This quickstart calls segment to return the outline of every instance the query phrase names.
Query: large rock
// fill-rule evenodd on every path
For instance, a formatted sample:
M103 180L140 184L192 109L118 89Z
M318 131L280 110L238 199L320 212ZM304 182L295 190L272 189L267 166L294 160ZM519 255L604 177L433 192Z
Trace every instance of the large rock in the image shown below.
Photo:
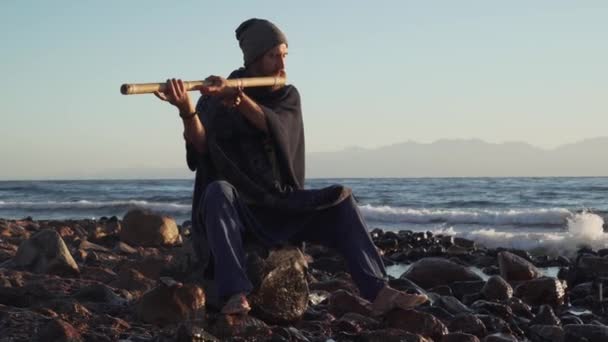
M503 251L498 254L498 261L501 277L507 281L524 281L534 279L540 277L541 273L532 263L521 257L509 252Z
M344 290L339 290L334 292L329 299L329 303L328 308L333 315L338 318L342 317L345 313L355 313L367 316L371 316L371 303L363 298L356 296Z
M454 315L461 313L470 313L473 311L463 304L456 298L452 296L442 296L433 303L434 307L435 306L441 307L451 314Z
M531 325L529 328L529 332L528 334L532 342L543 342L547 341L558 342L564 342L564 332L562 328L557 326L551 325Z
M250 298L257 315L270 322L277 323L285 323L299 320L307 309L308 305L309 292L306 275L307 269L307 263L303 254L296 247L276 250L271 252L265 262L263 268L262 279L259 287Z
M161 325L172 323L177 323L187 319L201 318L196 316L201 314L201 310L205 305L205 295L202 288L191 284L181 285L183 284L167 279L163 279L158 286L145 294L136 305L136 313L139 319L144 322Z
M557 326L561 325L561 321L555 314L551 306L546 305L542 305L539 310L539 313L530 321L530 325L548 325Z
M424 258L414 263L405 273L401 275L401 278L407 278L423 288L428 289L442 285L448 285L454 282L463 281L482 281L481 277L466 267L442 258Z
M486 327L482 321L477 317L471 314L462 314L457 316L449 322L448 326L449 332L461 332L471 334L476 336L481 339L487 335L487 331Z
M120 239L129 244L137 246L169 246L181 243L181 237L175 221L171 218L140 209L135 209L130 211L124 216L121 230L120 231Z
M510 284L505 281L502 277L498 276L491 276L488 280L481 291L482 295L488 300L495 300L499 301L502 300L506 300L512 297L513 293L513 289Z
M564 341L573 342L603 342L608 341L608 326L604 326L587 324L581 325L566 325L563 327L565 335L564 337Z
M455 333L451 333L443 336L442 340L439 342L480 342L479 338L477 336L469 334L457 332Z
M565 292L565 287L560 280L549 277L543 277L537 279L531 280L523 283L518 286L515 291L515 296L521 299L525 302L533 306L537 306L545 304L555 307L564 304Z
M29 239L22 242L15 256L12 261L16 267L25 269L35 273L48 273L63 276L77 276L79 273L79 269L68 249L64 241L56 231L49 229L45 229L35 234Z
M435 341L440 341L442 337L448 333L447 327L438 319L433 315L415 310L405 310L395 309L386 314L385 321L388 327L393 328L402 329L408 332L421 335L432 339Z
M601 257L592 255L586 255L579 258L576 265L575 271L576 279L573 279L572 282L577 284L581 282L588 281L592 281L599 277L608 277L608 258Z

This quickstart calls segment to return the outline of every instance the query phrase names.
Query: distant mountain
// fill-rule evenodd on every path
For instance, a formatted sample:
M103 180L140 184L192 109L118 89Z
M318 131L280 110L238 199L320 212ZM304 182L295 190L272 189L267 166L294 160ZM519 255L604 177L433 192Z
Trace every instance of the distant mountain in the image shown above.
M608 149L608 137L599 137L561 146L550 150L542 149L523 142L511 142L495 144L476 139L466 140L441 140L428 144L405 142L373 149L354 148L350 147L341 151L310 153L307 157L307 177L462 177L573 176L608 176L608 159L605 154Z

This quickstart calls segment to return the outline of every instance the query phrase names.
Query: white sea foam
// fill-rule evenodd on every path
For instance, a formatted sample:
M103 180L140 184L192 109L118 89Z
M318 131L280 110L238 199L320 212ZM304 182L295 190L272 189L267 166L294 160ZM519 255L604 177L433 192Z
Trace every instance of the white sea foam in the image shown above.
M556 231L551 232L507 231L498 231L493 228L471 230L469 231L460 231L452 227L433 230L434 234L445 234L463 237L474 240L487 247L494 248L499 247L525 249L535 251L543 254L554 255L571 255L582 246L588 246L594 249L608 248L608 234L603 232L603 227L604 221L600 216L592 213L585 212L576 214L567 219L567 231L560 232Z
M187 212L191 210L191 204L185 204L165 202L153 202L142 200L132 200L98 201L80 200L78 201L43 201L39 202L27 201L22 201L10 202L0 201L0 209L21 209L44 210L52 209L56 210L61 209L91 209L112 208L123 207L127 208L136 207L140 207L148 209L163 211L178 212Z
M404 208L385 206L373 206L368 204L360 207L361 211L367 219L380 222L399 223L410 223L419 224L439 222L450 225L455 224L477 224L495 226L514 225L518 226L543 225L566 225L567 219L574 214L568 210L563 208L519 209L513 209L501 211L495 210L474 210L452 209L420 209Z

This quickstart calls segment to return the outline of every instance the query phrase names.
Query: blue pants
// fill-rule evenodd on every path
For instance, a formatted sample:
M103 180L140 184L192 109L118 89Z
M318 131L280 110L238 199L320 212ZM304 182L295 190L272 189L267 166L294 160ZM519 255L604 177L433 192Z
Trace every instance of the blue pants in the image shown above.
M346 260L350 273L363 298L373 301L380 289L386 284L387 275L382 261L369 235L366 225L352 196L333 207L307 215L301 227L295 230L268 232L257 218L255 209L249 208L239 196L237 191L230 183L223 181L214 181L207 186L200 208L201 218L204 225L210 250L213 256L215 278L220 296L225 298L240 292L249 293L254 289L246 274L246 260L243 244L243 239L246 233L263 233L273 237L271 244L308 241L336 249Z

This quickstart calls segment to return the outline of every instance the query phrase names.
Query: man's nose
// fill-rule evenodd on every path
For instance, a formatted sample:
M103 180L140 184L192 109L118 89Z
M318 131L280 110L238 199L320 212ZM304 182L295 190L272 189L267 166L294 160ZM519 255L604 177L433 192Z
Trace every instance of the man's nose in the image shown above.
M285 67L285 58L283 57L279 57L278 59L277 66L279 70L283 70Z

